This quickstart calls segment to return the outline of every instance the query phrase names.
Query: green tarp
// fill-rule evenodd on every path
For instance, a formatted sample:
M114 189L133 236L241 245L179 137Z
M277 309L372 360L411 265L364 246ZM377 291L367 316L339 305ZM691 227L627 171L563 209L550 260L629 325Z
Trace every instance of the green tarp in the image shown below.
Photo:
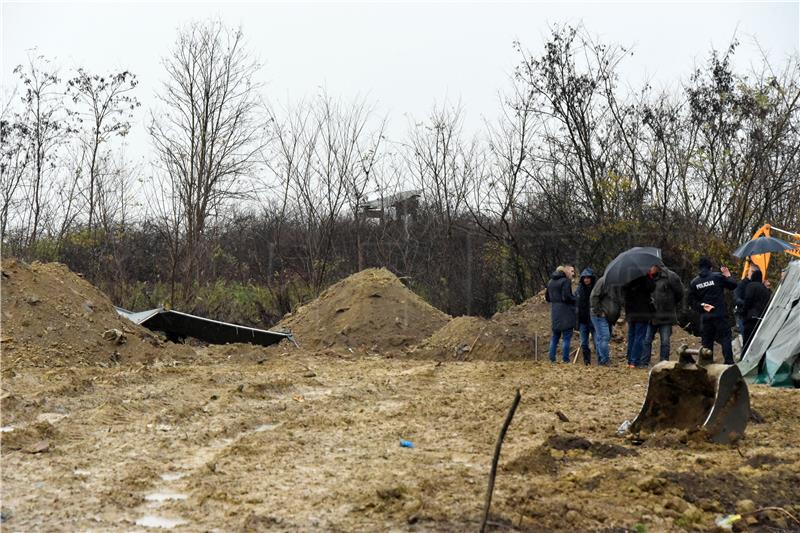
M753 383L765 383L775 386L792 386L800 378L797 374L800 368L796 363L800 355L800 261L792 261L787 268L784 278L775 293L747 350L738 364L740 370L747 380Z

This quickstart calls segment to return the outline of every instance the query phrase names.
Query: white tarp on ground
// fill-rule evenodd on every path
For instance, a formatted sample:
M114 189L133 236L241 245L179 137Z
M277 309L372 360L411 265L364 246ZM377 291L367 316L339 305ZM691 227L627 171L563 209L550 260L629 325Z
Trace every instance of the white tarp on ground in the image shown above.
M800 261L792 261L788 267L783 281L777 289L747 351L738 365L743 375L752 381L758 381L777 385L790 383L784 383L791 373L792 367L796 358L800 357ZM761 376L759 372L759 366L763 356L766 356ZM780 380L775 379L780 371Z

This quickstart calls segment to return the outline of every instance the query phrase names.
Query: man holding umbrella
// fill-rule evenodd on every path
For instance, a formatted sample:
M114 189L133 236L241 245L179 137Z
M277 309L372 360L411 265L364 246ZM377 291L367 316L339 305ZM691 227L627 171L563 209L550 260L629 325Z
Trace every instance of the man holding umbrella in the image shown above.
M734 364L731 337L731 330L728 322L724 294L725 289L734 290L737 284L726 267L721 267L720 272L712 272L712 262L705 256L698 261L699 274L689 285L689 305L701 315L701 343L703 347L712 350L715 341L721 345L725 364Z
M660 249L649 247L635 247L620 254L608 265L605 275L605 283L610 286L623 286L623 290L626 319L628 323L628 367L633 368L639 365L644 346L644 340L649 322L653 311L651 297L654 287L653 278L647 275L653 272L653 267L662 263Z
M670 341L673 325L677 324L677 313L683 301L684 291L682 283L679 276L662 263L651 268L648 277L652 279L654 284L652 295L653 310L644 341L644 348L638 366L649 367L652 351L652 346L657 332L660 337L660 361L669 360L670 350Z
M652 294L654 289L654 280L649 274L637 278L625 285L623 289L625 316L628 328L627 347L628 368L646 368L649 364L649 357L645 357L645 341L650 321L653 316Z

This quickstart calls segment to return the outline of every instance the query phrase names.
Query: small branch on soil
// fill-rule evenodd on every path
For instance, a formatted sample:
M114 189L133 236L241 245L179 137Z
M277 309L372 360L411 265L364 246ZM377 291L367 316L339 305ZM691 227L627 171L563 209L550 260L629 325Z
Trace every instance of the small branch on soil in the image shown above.
M499 458L502 446L506 433L521 399L521 393L517 388L515 396L501 430L497 440L491 466L487 491L485 500L483 517L480 529L480 533L484 533L488 520Z
M486 326L484 326L476 337L475 339L470 346L469 353L473 351L475 346L486 328Z

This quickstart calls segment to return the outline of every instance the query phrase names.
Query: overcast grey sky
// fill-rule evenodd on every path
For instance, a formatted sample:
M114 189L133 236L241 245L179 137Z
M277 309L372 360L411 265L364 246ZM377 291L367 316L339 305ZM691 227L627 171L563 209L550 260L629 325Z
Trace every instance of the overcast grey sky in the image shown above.
M140 77L139 96L144 105L130 140L132 154L146 154L145 111L164 74L160 61L174 42L177 28L191 20L217 16L230 25L241 25L250 48L265 65L261 74L269 100L283 103L314 94L323 86L331 95L351 99L360 95L377 104L378 111L389 116L391 136L401 135L407 128L406 112L421 119L435 102L462 100L468 129L478 128L482 117L495 117L498 91L504 88L516 60L511 41L517 39L534 52L539 50L550 25L557 23L581 23L602 41L632 46L635 54L623 63L623 82L637 88L647 77L657 85L677 85L697 63L703 62L711 47L725 48L735 33L742 43L736 64L744 68L759 57L755 39L778 64L799 51L800 2L726 2L704 3L605 2L427 3L317 3L75 2L43 3L2 1L2 81L5 92L15 80L11 72L31 48L56 59L65 71L80 66L96 72L128 68Z

